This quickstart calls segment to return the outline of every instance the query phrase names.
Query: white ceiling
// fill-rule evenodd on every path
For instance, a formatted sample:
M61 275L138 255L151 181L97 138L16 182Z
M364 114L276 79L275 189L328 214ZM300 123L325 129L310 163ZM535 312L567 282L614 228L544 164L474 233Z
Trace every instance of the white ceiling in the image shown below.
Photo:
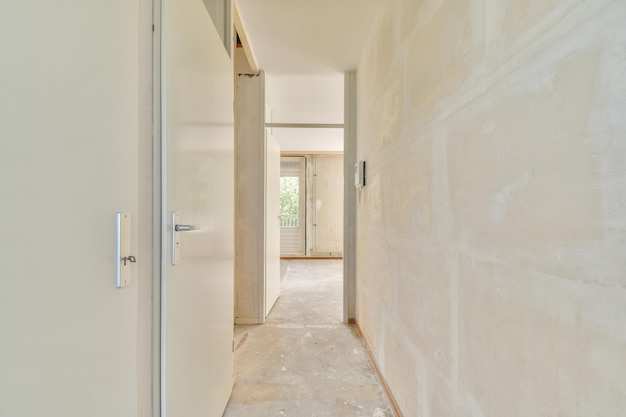
M275 123L334 124L343 124L344 108L344 78L343 74L325 75L278 75L266 74L266 99L269 109L268 121ZM283 151L317 152L324 151L343 151L343 129L309 128L274 128L271 133Z
M272 111L270 121L280 123L315 123L330 124L343 123L343 113L344 109L343 98L344 74L314 76L310 75L294 76L276 75L269 73L266 76L266 100Z
M236 0L241 19L257 64L262 69L271 74L318 74L341 73L355 69L379 6L380 0Z
M236 0L241 19L254 57L258 67L266 72L266 99L271 111L271 121L275 123L313 123L330 124L343 123L343 88L344 72L355 69L381 0ZM296 129L276 128L271 131L283 151L343 151L343 129L300 128Z

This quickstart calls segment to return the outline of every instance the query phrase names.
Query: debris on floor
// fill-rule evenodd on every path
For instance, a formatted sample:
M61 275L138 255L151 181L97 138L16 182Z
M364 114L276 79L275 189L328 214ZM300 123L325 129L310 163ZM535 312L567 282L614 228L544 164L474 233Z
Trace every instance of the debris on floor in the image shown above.
M394 417L389 404L363 346L351 326L342 322L343 266L341 260L291 260L282 262L281 270L286 271L281 282L281 295L264 325L236 325L236 343L235 358L236 380L232 395L223 417L289 416L296 417Z

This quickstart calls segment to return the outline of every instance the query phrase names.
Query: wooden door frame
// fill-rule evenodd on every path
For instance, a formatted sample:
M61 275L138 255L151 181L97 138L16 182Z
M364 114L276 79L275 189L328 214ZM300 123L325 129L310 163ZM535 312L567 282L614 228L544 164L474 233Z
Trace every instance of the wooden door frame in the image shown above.
M343 264L343 276L344 280L343 297L343 318L345 323L355 322L356 318L356 246L357 242L356 229L356 190L353 182L354 168L357 158L356 122L357 118L356 107L356 72L346 72L344 80L344 185L344 214L343 231L344 235Z

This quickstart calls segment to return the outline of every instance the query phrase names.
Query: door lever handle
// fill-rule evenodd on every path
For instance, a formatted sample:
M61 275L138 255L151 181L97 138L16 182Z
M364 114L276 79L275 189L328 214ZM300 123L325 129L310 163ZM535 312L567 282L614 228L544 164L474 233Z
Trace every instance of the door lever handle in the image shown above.
M177 232L182 232L196 230L200 229L200 227L196 225L191 225L177 224L180 220L180 214L177 212L171 212L171 223L172 227L171 238L171 261L172 265L177 265L180 261L180 250L181 242L179 236Z
M197 226L191 225L182 225L176 224L175 227L175 231L178 232L186 231L197 230L198 228Z

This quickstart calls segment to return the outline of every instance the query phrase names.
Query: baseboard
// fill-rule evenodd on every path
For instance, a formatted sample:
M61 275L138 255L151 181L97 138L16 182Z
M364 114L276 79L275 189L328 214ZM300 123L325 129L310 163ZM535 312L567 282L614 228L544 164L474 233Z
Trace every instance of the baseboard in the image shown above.
M353 318L349 319L350 324L354 325L356 332L363 344L366 352L373 366L379 380L383 388L394 413L396 417L403 417L398 405L382 373L375 357L366 339L363 334L357 321Z
M258 318L251 318L239 317L235 319L235 324L238 325L245 325L260 324Z
M280 259L283 260L343 260L342 256L333 257L329 256L281 256Z

